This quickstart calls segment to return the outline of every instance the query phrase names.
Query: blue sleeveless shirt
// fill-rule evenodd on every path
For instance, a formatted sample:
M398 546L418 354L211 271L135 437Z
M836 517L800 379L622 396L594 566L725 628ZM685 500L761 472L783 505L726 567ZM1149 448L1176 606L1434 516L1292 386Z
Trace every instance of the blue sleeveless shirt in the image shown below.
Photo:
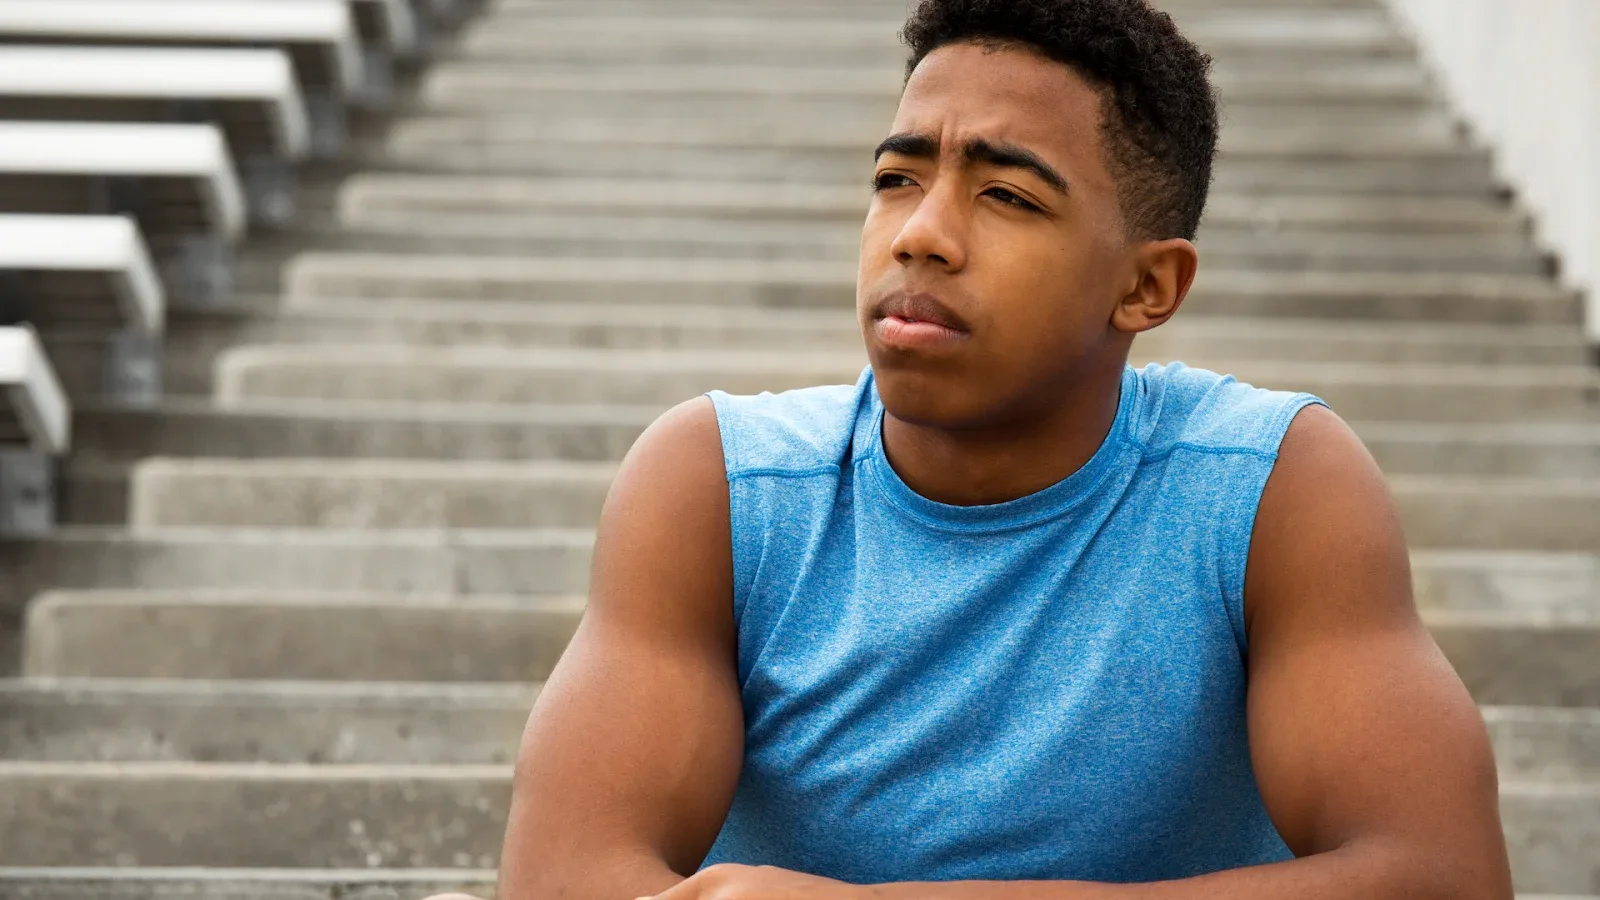
M704 865L725 862L772 865L857 883L965 880L1079 880L1128 883L1180 878L1290 858L1259 797L1249 756L1245 712L1243 581L1256 507L1290 421L1317 397L1256 389L1215 373L1176 364L1125 370L1115 422L1099 451L1074 475L1038 493L994 506L958 507L930 501L911 490L889 465L880 442L884 412L869 368L857 384L747 397L711 393L721 430L731 501L739 675L746 729L744 764L731 810Z

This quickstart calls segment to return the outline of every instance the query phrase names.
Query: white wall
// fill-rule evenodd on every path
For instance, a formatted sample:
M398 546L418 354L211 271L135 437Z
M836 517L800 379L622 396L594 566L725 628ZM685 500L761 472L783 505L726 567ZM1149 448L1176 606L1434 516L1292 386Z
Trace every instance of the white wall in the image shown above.
M1388 0L1404 26L1410 31L1443 87L1481 141L1494 151L1498 174L1518 192L1520 201L1534 215L1540 244L1560 257L1564 280L1587 294L1589 339L1600 345L1600 0Z

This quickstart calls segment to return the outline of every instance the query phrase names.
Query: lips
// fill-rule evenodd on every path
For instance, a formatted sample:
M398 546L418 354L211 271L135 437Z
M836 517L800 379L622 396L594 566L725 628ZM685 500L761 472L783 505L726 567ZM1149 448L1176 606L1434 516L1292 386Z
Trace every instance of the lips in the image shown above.
M965 334L970 333L970 328L962 318L932 295L924 293L902 292L892 293L879 302L873 311L873 318L879 320L894 318L910 323L925 323Z

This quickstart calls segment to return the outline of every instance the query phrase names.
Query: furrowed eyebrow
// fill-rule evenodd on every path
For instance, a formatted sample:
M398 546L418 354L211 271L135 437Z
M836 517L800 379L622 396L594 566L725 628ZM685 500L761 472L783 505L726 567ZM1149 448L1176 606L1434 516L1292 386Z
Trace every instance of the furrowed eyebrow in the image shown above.
M1070 194L1069 184L1061 174L1036 154L1017 145L993 143L982 139L975 139L968 142L962 150L967 163L1030 171L1055 190L1063 194ZM875 162L886 153L917 159L937 159L941 149L939 140L931 135L912 133L901 133L890 136L877 146L874 155Z
M939 141L932 136L912 133L902 133L892 135L879 144L874 153L875 161L887 152L913 158L934 159L938 157L940 149Z
M975 138L964 147L964 156L970 162L1004 168L1022 169L1030 171L1055 190L1063 194L1070 194L1069 185L1065 178L1036 154L1019 146L1007 144L995 144Z

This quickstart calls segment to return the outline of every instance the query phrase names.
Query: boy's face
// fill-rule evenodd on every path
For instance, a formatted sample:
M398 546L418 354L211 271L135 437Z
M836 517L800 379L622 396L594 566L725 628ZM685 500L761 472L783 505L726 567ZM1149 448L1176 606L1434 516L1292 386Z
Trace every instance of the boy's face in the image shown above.
M874 196L863 231L858 282L858 312L884 404L899 420L949 429L998 425L1040 411L1087 370L1125 352L1131 336L1118 333L1111 322L1118 305L1140 280L1115 188L1102 152L1102 95L1071 69L1025 49L955 44L934 51L916 68L905 89L893 127L877 161Z

